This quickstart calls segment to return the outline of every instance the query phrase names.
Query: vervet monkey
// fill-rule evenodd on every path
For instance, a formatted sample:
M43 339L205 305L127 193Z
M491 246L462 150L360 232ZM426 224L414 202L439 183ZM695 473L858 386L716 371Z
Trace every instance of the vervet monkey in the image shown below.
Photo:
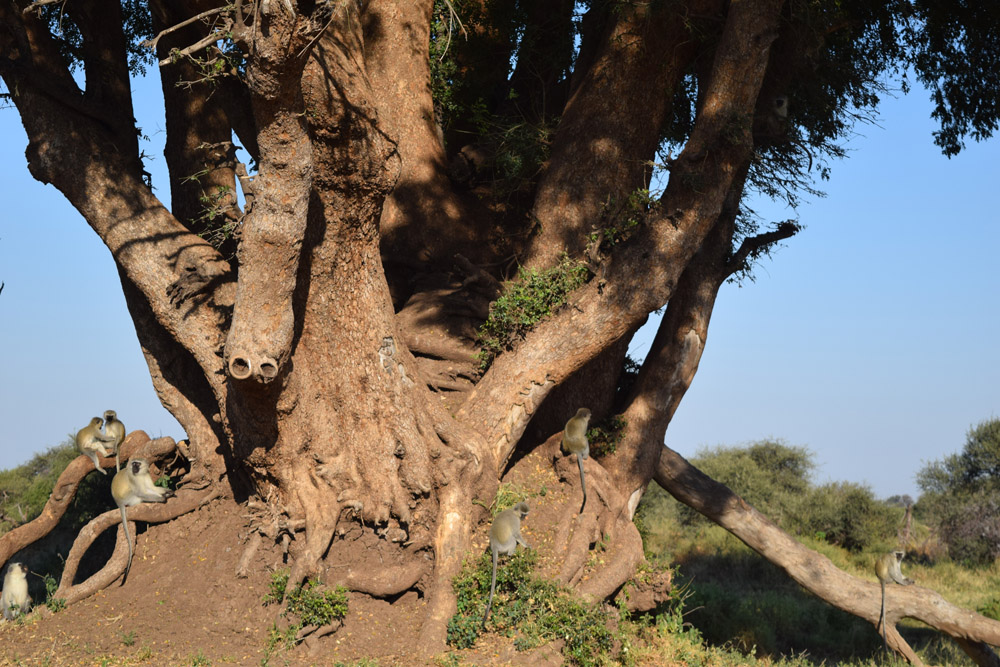
M583 500L580 510L581 514L585 505L587 496L583 460L589 458L589 443L586 436L587 427L592 412L586 408L580 408L575 415L565 424L561 445L569 453L576 455L579 468L583 493Z
M112 452L106 448L104 443L110 443L114 439L101 433L101 428L103 421L101 417L93 417L88 425L79 431L76 436L76 443L81 453L87 456L94 462L95 468L103 474L107 474L101 466L98 457L99 452L101 456L108 457Z
M125 428L123 423L117 419L116 411L111 410L104 411L104 429L105 435L112 438L112 447L115 454L116 462L116 471L120 471L120 466L119 449L125 437Z
M26 566L19 562L12 562L8 567L3 582L3 589L0 595L0 607L2 607L2 615L5 620L13 620L19 616L27 613L32 601L28 594L28 588L26 576L28 570Z
M784 95L780 95L773 98L774 111L775 115L782 121L786 120L788 116L788 98Z
M904 555L904 551L892 551L881 556L876 563L875 572L881 586L881 607L879 624L882 630L883 646L887 652L885 622L885 600L886 584L892 582L905 586L912 585L914 581L902 575L900 565Z
M173 491L169 489L155 486L151 478L147 461L143 459L130 459L122 470L116 473L112 481L111 488L113 497L121 512L122 522L128 547L128 563L122 581L122 586L128 575L133 555L132 544L128 526L128 521L125 508L145 502L165 503L167 499L175 495Z
M482 623L484 628L490 613L495 590L497 567L499 555L512 555L515 551L518 543L527 548L531 547L522 539L520 530L521 522L529 511L528 505L524 502L520 502L512 507L499 513L495 518L491 526L489 542L492 555L492 565L491 588L487 607Z

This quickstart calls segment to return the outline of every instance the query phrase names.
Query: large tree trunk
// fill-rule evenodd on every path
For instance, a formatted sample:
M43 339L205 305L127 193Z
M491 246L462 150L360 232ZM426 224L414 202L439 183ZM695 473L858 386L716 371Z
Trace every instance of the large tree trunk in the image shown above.
M629 424L617 453L586 463L593 490L582 517L570 506L557 538L566 555L557 577L594 597L609 598L632 575L642 558L641 540L631 520L638 500L653 476L686 502L715 517L718 489L687 486L671 477L681 465L660 451L664 432L699 363L719 285L759 250L796 232L792 225L748 238L735 250L737 212L755 156L754 122L765 80L775 80L770 47L780 32L783 0L623 5L618 12L594 5L581 25L582 42L571 80L569 68L572 3L558 2L551 16L532 8L508 99L495 99L495 82L505 80L517 40L482 23L465 31L484 48L477 54L455 45L459 73L487 89L494 113L514 114L520 96L533 123L561 116L544 167L508 201L459 192L447 175L446 152L430 92L432 2L300 3L150 2L166 107L172 209L159 202L145 179L132 116L125 31L117 17L95 16L88 3L66 4L67 15L80 29L87 86L80 90L65 59L66 46L36 8L5 0L0 3L0 71L27 131L29 169L37 179L59 188L111 250L158 396L185 428L191 442L176 447L191 463L178 512L223 492L282 514L284 537L293 532L291 585L313 574L383 598L416 588L427 596L423 651L440 650L455 603L450 584L485 513L473 499L491 499L517 449L546 448L565 483L577 483L572 461L558 453L559 427L582 404L600 416L618 408ZM589 281L480 374L475 361L476 334L516 255L532 267L549 268L564 251L579 261L586 250ZM700 88L693 124L662 197L643 211L631 237L608 249L587 241L635 191L649 186L649 170L679 86L695 70ZM667 304L666 316L631 395L616 395L617 374L628 338L650 313ZM351 524L368 533L385 568L376 572L350 566L352 544L336 539ZM74 600L112 581L123 560L120 552L96 580L73 588ZM584 577L593 543L610 534L612 555ZM50 527L51 518L0 542L0 555ZM727 513L717 518L742 537L758 518ZM234 133L258 165L252 180L236 160ZM483 16L509 16L516 2L478 3ZM242 52L244 78L225 53L229 38ZM110 515L96 518L79 546L116 520ZM75 483L67 478L53 503L62 508ZM148 521L171 515L146 509ZM991 640L977 630L968 640Z

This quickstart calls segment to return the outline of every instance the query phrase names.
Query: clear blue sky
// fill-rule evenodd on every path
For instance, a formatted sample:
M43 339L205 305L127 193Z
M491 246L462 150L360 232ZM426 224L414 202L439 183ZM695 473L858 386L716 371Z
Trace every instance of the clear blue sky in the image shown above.
M796 217L806 228L756 269L757 282L722 287L700 369L668 432L667 443L688 457L703 446L744 444L767 436L812 449L819 465L815 481L868 482L879 496L917 492L914 473L926 462L960 450L970 425L1000 414L1000 271L1000 222L995 201L1000 179L998 140L970 146L950 161L933 145L928 95L919 89L905 98L885 100L879 126L858 127L850 158L834 164L832 181L820 184L829 197L809 200L798 212L757 205L772 220ZM60 442L106 409L115 409L129 430L141 428L153 436L184 437L181 427L158 403L124 301L110 252L57 190L34 181L23 158L26 139L15 109L0 109L0 279L7 283L0 297L0 396L5 426L0 437L0 469L11 467ZM158 82L150 78L138 85L136 116L149 140L143 147L148 155L163 156L164 128ZM147 162L159 197L169 200L163 157ZM651 332L639 335L632 348L642 355L648 348Z

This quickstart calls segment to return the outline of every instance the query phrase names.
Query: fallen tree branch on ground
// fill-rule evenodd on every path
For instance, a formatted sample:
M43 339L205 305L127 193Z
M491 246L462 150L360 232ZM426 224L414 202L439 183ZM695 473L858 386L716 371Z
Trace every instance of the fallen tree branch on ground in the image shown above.
M782 569L797 582L813 594L836 607L870 622L879 629L881 590L877 582L863 580L839 569L826 557L802 545L724 485L710 478L668 447L663 447L653 478L671 495L729 531L762 556ZM1000 645L1000 622L951 604L935 591L917 586L893 587L891 602L886 608L886 638L888 645L914 665L923 666L922 661L895 628L901 618L914 618L952 637L979 666L997 666L1000 662L990 646Z

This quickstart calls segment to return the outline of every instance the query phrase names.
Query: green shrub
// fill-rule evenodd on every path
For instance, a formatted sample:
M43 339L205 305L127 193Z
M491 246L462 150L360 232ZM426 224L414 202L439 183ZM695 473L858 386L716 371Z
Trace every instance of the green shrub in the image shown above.
M308 626L320 627L344 618L348 610L347 589L340 587L330 590L318 581L311 579L300 585L290 592L286 590L289 577L289 570L281 570L273 573L269 587L262 601L264 605L276 604L284 599L286 607L281 616L297 617L296 622L284 632L279 631L276 627L272 629L271 638L272 645L279 638L293 642L299 630Z
M46 596L45 605L54 613L58 613L66 608L66 600L63 598L55 598L54 595L60 583L50 574L47 573L42 576L46 591Z
M823 485L814 489L806 496L797 519L792 526L796 532L821 538L829 543L838 545L851 551L857 552L872 548L884 542L889 536L893 536L903 514L903 510L876 499L871 489L863 485L847 482L838 482Z
M918 472L917 481L923 492L915 508L915 513L936 528L951 558L958 562L976 566L988 565L1000 556L1000 520L996 517L1000 505L1000 419L988 419L968 430L965 444L961 452L930 463Z
M779 440L762 440L746 446L732 447L718 447L700 450L691 462L712 478L726 485L750 504L781 526L788 528L788 520L799 513L803 496L810 487L810 476L814 468L813 456L806 448L789 446ZM682 522L693 524L704 524L707 520L693 510L685 508L681 510Z
M586 282L589 272L585 264L563 256L556 266L542 271L519 268L518 279L505 282L502 295L490 305L489 316L478 332L482 349L479 355L481 368L485 370L497 355L510 348L539 322L564 303L569 293Z
M625 434L627 422L622 415L612 415L597 425L587 430L587 437L590 447L590 454L596 456L604 456L614 453Z
M534 550L520 549L513 555L502 560L497 572L496 593L487 629L509 636L518 633L514 645L519 650L526 650L560 638L564 640L563 655L570 663L584 666L596 664L611 651L615 640L607 625L610 615L599 606L582 602L554 583L531 575L537 556ZM482 622L488 600L492 567L491 554L487 552L477 559L467 561L453 583L459 609L448 624L448 644L456 648L468 648L474 645L483 629Z

